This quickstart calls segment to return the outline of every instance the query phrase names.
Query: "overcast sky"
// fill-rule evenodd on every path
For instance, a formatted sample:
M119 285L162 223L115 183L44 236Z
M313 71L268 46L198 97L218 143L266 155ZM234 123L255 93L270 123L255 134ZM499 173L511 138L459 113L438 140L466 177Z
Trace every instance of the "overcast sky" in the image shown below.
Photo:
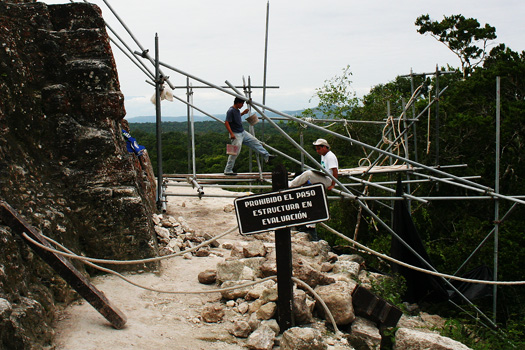
M352 73L352 86L358 97L364 96L374 85L385 83L400 75L435 71L436 65L460 67L460 60L442 44L431 37L419 34L414 23L419 15L428 13L433 20L440 20L446 15L460 14L494 26L498 37L493 44L504 43L513 50L520 52L525 50L525 0L443 0L437 1L415 0L378 1L336 0L315 1L311 0L270 0L269 17L267 85L280 88L267 90L266 105L281 110L296 110L316 106L315 89L323 86L325 81L340 74L348 64ZM216 85L224 85L226 80L238 86L249 76L253 85L262 85L263 79L267 0L195 0L191 1L143 0L107 0L141 44L154 58L154 40L156 32L159 37L161 61ZM148 78L115 47L114 52L128 118L155 114L155 106L149 101L155 89L144 81ZM211 114L225 113L233 99L230 95L214 92L210 89L195 89L194 104ZM102 9L105 20L134 50L138 48L102 0L94 0ZM180 116L186 114L186 105L176 101L162 103L162 116ZM164 69L174 86L186 85L186 78L178 73ZM254 92L253 99L262 102L262 89ZM186 90L175 90L174 94L186 100ZM70 2L45 0L49 4ZM192 85L203 85L193 81Z

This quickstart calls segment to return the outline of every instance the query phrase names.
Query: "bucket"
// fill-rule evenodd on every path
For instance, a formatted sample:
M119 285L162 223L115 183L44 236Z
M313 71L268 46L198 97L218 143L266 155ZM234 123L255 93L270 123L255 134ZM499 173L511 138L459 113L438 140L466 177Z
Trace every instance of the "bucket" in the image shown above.
M253 126L254 125L259 122L258 116L255 114L251 115L250 117L246 118L246 120L249 124Z
M231 144L227 144L226 149L226 154L231 155L237 155L239 151L239 146Z

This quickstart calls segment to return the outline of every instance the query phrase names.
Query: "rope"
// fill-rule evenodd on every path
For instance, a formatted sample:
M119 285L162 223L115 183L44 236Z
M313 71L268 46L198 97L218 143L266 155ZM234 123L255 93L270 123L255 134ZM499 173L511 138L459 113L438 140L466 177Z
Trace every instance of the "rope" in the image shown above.
M224 288L214 289L210 290L190 291L178 291L162 290L142 285L135 282L129 279L123 275L118 272L114 270L97 265L89 261L83 257L77 255L59 243L51 239L50 240L66 252L72 255L77 256L79 260L87 265L104 272L114 275L119 278L130 284L143 289L155 292L167 294L201 294L214 293L233 290L251 286L260 283L264 282L271 279L276 279L275 276L268 277L257 281L251 282L246 283L241 285Z
M368 162L368 166L371 166L371 162L369 158L367 157L365 158L361 158L358 162L358 166L360 167L364 167L363 163L364 161Z
M476 283L494 285L525 285L525 281L492 281L473 279L469 279L442 273L432 271L408 264L376 251L344 235L323 223L319 223L328 230L341 238L370 253L384 259L405 267L424 273L436 276L468 283ZM54 253L67 257L87 262L95 262L120 265L152 262L174 257L179 256L185 253L193 251L218 239L238 228L236 227L203 243L195 247L182 252L160 257L137 260L131 260L127 261L117 260L98 259L79 256L75 254L65 253L46 246L34 240L25 233L23 233L23 237L32 243L45 250ZM46 239L59 245L59 244L50 238L43 236Z
M379 257L397 264L420 272L425 273L439 277L470 283L474 283L494 285L525 285L525 281L492 281L473 279L468 279L447 274L432 271L415 266L410 265L406 263L393 258L387 255L378 252L362 244L344 235L325 224L324 223L320 223L324 228L343 239L370 253Z
M382 131L382 139L383 143L388 145L392 145L391 148L392 153L394 153L395 152L399 157L400 153L400 147L403 142L394 142L389 140L386 136L386 132L390 125L391 128L394 140L398 138L400 136L396 136L396 129L394 126L394 120L393 116L387 116L387 121ZM397 157L392 165L396 165L399 159ZM398 132L400 135L399 124L398 126ZM387 158L386 156L385 159Z
M76 254L63 252L46 246L34 240L25 233L22 233L23 237L35 245L47 251L66 257L73 259L95 263L107 264L124 265L141 264L159 261L182 255L186 253L195 251L202 247L211 243L239 228L236 225L235 227L219 235L192 248L176 253L160 257L149 258L136 260L112 260L84 257ZM47 240L58 245L60 244L45 235L41 235Z
M65 251L63 252L42 245L30 238L27 234L23 233L23 236L31 242L48 251L62 255L72 256L89 266L101 271L111 274L119 278L132 285L142 289L154 292L166 294L200 294L219 293L252 286L270 280L275 280L277 283L277 276L271 276L255 281L246 283L241 285L224 288L220 288L208 290L188 291L183 291L163 290L150 287L139 284L131 280L118 272L114 270L97 265L88 260L94 260L77 255L67 248L49 237L44 236L45 239L55 244ZM331 312L324 301L322 299L310 286L298 278L292 277L292 280L306 289L312 294L315 299L319 301L333 326L334 330L339 337L344 335L339 330ZM207 242L211 242L219 238L220 235ZM190 251L188 250L183 253Z
M312 117L306 117L302 119L305 121L311 123L313 123L314 118ZM308 125L303 123L298 124L303 128L306 129L308 128Z

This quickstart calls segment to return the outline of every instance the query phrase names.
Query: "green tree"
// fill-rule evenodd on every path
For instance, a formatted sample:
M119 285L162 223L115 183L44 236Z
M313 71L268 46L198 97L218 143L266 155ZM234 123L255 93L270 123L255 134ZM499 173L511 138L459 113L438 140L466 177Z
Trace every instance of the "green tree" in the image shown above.
M466 18L462 15L445 16L441 22L431 20L428 14L417 17L415 24L419 27L418 33L423 34L430 33L431 36L445 45L460 59L464 78L469 74L472 68L481 64L485 58L488 42L496 38L496 29L488 24L482 27L476 18Z
M350 79L352 74L350 70L350 66L346 66L343 70L342 74L325 81L324 86L316 89L315 97L319 99L318 108L325 116L333 118L343 118L355 107L356 107L359 101L354 91L351 86L352 82Z

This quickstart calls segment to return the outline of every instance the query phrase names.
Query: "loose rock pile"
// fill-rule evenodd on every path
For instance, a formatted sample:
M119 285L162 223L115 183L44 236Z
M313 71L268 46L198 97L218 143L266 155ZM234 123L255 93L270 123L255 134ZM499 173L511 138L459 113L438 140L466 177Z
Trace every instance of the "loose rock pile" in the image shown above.
M157 235L157 240L159 244L159 255L164 256L184 251L193 248L198 245L213 238L208 232L198 233L190 227L184 218L180 217L176 219L172 216L168 215L163 215L153 214L153 220L155 227L155 231ZM219 243L215 241L206 246L202 247L193 253L187 253L182 256L189 259L193 255L200 257L209 256L211 252L209 248L215 248L219 247ZM222 256L218 251L211 254Z
M355 315L351 292L359 285L368 289L388 276L369 272L364 269L364 259L358 255L335 255L326 241L311 242L307 233L292 231L292 249L293 275L311 287L327 306L342 334L335 334L321 305L313 296L298 285L294 289L294 318L296 326L281 333L276 317L278 295L277 283L273 280L221 292L221 301L206 304L201 311L200 318L202 322L214 323L221 322L228 323L228 331L243 345L250 349L269 350L277 346L281 349L311 349L378 349L392 341L380 331L381 326L368 319ZM198 277L199 282L205 284L216 284L222 288L236 287L277 274L274 236L273 232L245 237L245 241L230 241L214 242L192 253L187 253L186 257L216 255L225 259L217 264L216 269L202 271ZM437 316L421 312L416 316L403 315L397 325L393 349L421 348L444 349L469 349L465 345L440 335L437 331L444 326L444 320ZM194 232L182 217L176 219L166 215L155 215L154 220L162 255L185 251L212 238L210 234ZM229 255L222 252L229 250Z

